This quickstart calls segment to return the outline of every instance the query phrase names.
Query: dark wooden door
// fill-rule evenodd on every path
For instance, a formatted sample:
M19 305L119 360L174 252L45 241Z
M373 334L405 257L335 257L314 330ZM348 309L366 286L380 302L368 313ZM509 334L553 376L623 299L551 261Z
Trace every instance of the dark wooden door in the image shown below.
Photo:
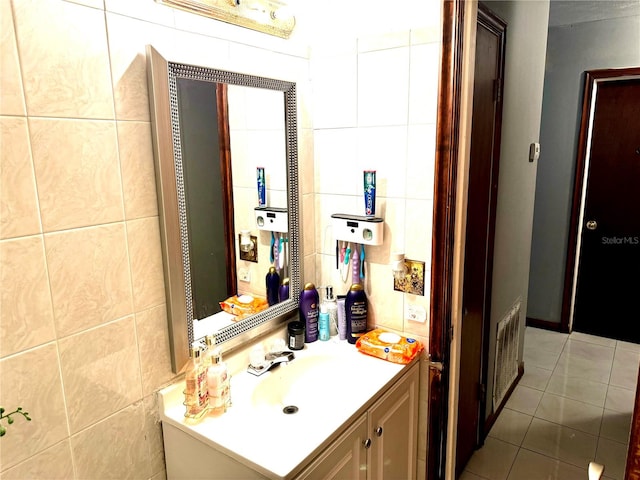
M474 83L467 215L463 291L463 311L461 337L461 347L456 456L456 474L460 475L475 449L483 443L484 433L486 360L488 347L487 334L490 312L496 201L497 195L502 102L501 97L505 36L506 25L480 4L478 14Z
M640 343L640 314L636 303L640 288L640 75L635 78L620 77L614 80L599 81L595 90L595 107L591 121L591 133L587 158L587 177L573 324L574 330L601 336Z

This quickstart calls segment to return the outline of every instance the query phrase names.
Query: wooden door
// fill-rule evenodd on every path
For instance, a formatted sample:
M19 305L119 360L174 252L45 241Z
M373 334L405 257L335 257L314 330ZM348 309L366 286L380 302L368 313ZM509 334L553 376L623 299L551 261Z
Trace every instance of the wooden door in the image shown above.
M573 330L606 337L640 343L640 317L635 303L640 287L640 69L632 69L622 76L623 71L616 72L616 77L610 78L607 72L591 73L591 104L586 113L588 117L583 182L585 193L580 235L580 247L573 320Z
M490 311L496 202L497 196L502 104L501 94L503 79L505 32L506 24L480 3L478 12L469 175L463 290L463 312L462 323L456 457L456 474L460 474L473 453L484 441L484 428L488 347L488 330Z

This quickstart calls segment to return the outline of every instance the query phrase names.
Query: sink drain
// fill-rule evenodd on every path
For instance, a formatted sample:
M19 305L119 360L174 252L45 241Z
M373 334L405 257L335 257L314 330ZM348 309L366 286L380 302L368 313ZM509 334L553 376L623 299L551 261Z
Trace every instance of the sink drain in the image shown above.
M283 409L283 413L288 415L297 413L299 409L297 408L299 407L292 405L288 405L290 406L285 406Z

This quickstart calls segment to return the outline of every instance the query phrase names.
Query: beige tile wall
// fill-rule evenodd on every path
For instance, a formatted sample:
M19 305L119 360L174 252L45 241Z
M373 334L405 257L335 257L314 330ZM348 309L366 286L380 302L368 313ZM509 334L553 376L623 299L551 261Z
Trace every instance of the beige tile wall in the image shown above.
M2 0L0 10L0 405L10 410L21 405L31 414L32 422L17 418L0 442L0 473L3 478L162 478L165 471L161 430L157 418L153 392L175 378L171 372L146 75L145 45L152 43L168 58L269 76L283 75L286 79L303 82L308 78L306 49L285 41L174 10L150 0L30 0Z

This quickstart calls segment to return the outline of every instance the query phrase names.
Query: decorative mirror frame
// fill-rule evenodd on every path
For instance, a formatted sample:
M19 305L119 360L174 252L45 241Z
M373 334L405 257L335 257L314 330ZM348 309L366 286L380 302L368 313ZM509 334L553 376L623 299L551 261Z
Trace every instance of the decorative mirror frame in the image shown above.
M178 374L188 360L189 345L194 341L189 246L184 185L182 173L182 156L176 82L176 78L182 78L281 91L284 95L283 107L284 111L285 130L290 262L290 298L248 318L223 328L216 332L216 345L225 342L224 348L228 351L259 334L274 328L297 312L300 292L299 208L296 83L168 61L151 46L147 45L147 56L150 104L161 236L172 365L173 371Z

